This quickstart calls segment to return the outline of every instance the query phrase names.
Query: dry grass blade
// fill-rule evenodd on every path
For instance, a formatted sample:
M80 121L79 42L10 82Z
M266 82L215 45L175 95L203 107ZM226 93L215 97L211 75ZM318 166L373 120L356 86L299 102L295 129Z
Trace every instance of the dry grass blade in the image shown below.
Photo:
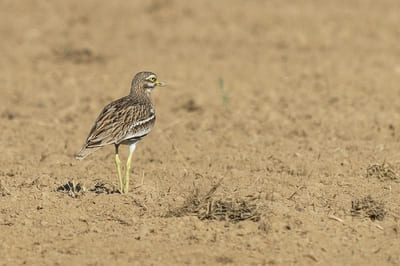
M174 210L170 210L167 214L168 218L170 216L174 216L179 217L187 215L195 215L200 211L198 210L205 206L204 205L212 196L216 191L219 186L221 185L222 179L217 183L218 184L213 185L209 191L203 196L201 196L199 191L197 187L195 186L193 190L185 201L182 207L178 208Z
M232 222L236 222L245 220L260 221L260 215L255 204L249 204L246 200L242 199L230 199L224 200L211 201L208 206L205 212L202 209L197 216L202 220L206 219L211 220L224 220Z
M362 216L370 218L372 220L383 220L386 214L384 203L379 201L374 200L371 196L368 196L361 199L357 199L352 201L352 207L351 212L353 216Z
M366 176L367 178L372 177L374 177L382 181L390 180L394 181L398 181L399 179L399 175L394 171L392 166L388 163L384 162L381 164L372 164L367 168L367 172Z
M210 190L206 193L202 199L202 201L204 201L209 200L216 191L221 184L223 180L223 178L221 178L216 184L212 186Z
M220 181L211 187L209 191L202 196L196 186L191 194L188 198L187 198L182 207L169 211L166 216L169 217L173 216L178 217L190 215L195 216L202 220L215 220L235 222L246 220L259 221L260 219L260 213L256 202L251 202L253 198L249 199L236 198L220 199L214 199L213 196L220 185L221 185L222 179Z

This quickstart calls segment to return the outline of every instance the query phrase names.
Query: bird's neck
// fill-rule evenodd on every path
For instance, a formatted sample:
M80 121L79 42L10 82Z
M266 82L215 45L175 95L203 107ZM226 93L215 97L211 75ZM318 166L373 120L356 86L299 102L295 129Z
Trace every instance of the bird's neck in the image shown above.
M152 92L146 91L131 90L129 97L130 97L137 100L138 101L143 102L147 102L151 104L152 104L151 93Z

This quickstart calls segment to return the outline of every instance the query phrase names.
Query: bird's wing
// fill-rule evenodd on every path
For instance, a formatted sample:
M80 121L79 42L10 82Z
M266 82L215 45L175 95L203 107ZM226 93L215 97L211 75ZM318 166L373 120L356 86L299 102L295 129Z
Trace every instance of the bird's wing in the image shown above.
M126 139L134 137L136 132L137 133L143 129L143 125L151 121L155 118L154 112L150 112L148 109L148 104L136 102L132 99L128 97L124 97L111 103L104 108L96 120L87 138L86 145L89 148L102 146L115 143L119 144Z

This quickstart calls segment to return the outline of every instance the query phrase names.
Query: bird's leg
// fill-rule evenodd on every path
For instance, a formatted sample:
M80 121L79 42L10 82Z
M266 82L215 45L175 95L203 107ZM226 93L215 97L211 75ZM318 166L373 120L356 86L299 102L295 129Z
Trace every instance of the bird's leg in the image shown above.
M121 169L121 162L118 153L118 149L119 145L117 143L115 146L115 159L118 175L120 185L119 189L120 193L123 193L123 183Z
M131 163L132 155L136 147L136 142L135 144L131 144L129 148L129 154L126 165L126 171L125 186L124 193L128 193L129 189L129 179Z

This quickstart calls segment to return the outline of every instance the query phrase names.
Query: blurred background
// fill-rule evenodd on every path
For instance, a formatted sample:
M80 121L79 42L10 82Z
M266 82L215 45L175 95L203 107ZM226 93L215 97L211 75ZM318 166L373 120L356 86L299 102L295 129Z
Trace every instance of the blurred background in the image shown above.
M400 102L396 100L400 95L400 4L398 0L304 1L188 1L166 0L138 1L15 1L1 0L0 5L0 173L3 211L0 217L14 226L0 226L0 233L9 235L2 246L3 256L8 262L22 263L26 259L20 250L31 256L31 263L43 263L45 257L56 263L74 253L72 261L88 263L133 261L159 263L232 263L237 264L338 262L347 263L377 262L400 263L396 238L399 228L399 184L366 177L369 167L377 164L393 172L396 180L400 165L399 127ZM132 78L138 71L153 71L167 86L152 92L158 119L154 131L139 144L133 159L134 182L143 184L129 196L89 193L76 200L58 192L57 188L72 180L90 190L102 183L110 192L117 186L112 147L104 148L82 162L76 162L73 157L78 152L98 114L106 103L128 94ZM219 223L206 224L196 218L162 218L167 211L183 204L194 190L204 194L218 182L216 194L221 198L253 196L269 210L261 214L267 217L270 230L261 234L257 223L251 222L229 226ZM385 206L386 217L379 230L369 219L352 220L351 202L369 195ZM126 241L131 251L120 254L119 241ZM129 228L114 221L135 219ZM83 223L89 225L88 234L79 234ZM172 250L162 244L167 242L183 249ZM74 240L52 240L48 234ZM209 230L221 240L212 242ZM177 227L182 228L182 235L172 234ZM25 244L18 244L20 236L25 234ZM143 245L136 241L137 237L146 239ZM46 256L33 255L40 249ZM339 220L352 224L346 228ZM364 256L364 249L372 251Z

